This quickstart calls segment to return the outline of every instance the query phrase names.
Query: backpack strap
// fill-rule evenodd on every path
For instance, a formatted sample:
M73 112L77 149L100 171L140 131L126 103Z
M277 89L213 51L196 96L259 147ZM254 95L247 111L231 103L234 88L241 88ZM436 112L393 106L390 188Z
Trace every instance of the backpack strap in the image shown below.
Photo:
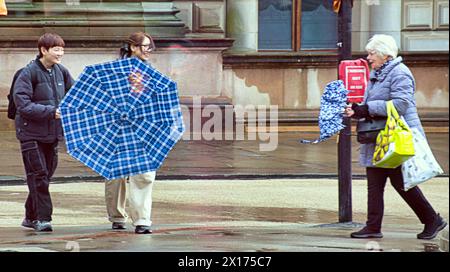
M36 73L34 69L30 69L31 80L33 91L34 91L37 80L36 75ZM26 66L29 66L33 63L31 62Z

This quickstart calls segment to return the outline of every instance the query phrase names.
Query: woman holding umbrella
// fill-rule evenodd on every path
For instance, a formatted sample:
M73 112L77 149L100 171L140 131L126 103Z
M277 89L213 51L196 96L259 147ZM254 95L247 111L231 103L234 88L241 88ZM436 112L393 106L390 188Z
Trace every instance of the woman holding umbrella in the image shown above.
M130 206L130 215L137 234L147 234L152 233L151 227L152 189L155 178L155 171L145 173L107 181L105 182L105 197L107 210L109 219L112 223L112 229L126 229L127 214L125 210L125 206L128 192L128 199ZM121 59L136 57L145 62L149 60L151 52L156 48L151 35L141 32L137 32L130 35L123 47L119 50ZM140 78L130 75L129 80L132 87L132 91L138 92L141 87Z

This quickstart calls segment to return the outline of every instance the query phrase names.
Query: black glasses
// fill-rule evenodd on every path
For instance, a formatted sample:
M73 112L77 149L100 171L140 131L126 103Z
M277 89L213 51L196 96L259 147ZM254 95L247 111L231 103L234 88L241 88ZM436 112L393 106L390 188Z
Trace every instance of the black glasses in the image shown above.
M145 50L145 51L150 52L154 50L153 46L151 45L153 44L139 44L139 46Z

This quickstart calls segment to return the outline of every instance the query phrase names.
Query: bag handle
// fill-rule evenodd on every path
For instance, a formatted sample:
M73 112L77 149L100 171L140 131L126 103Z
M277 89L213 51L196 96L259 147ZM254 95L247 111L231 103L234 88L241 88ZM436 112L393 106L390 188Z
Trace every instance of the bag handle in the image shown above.
M392 100L390 100L386 102L387 109L387 113L388 119L389 121L389 116L392 116L397 124L397 125L401 126L404 130L410 131L410 129L409 127L404 120L400 119L400 117L394 105Z
M391 116L397 121L401 118L400 117L394 105L392 100L390 100L386 102L387 110L388 119L390 115Z
M390 120L394 119L397 124L397 120L391 115L393 115L393 111L392 108L396 109L395 108L393 105L392 101L386 101L386 110L387 116L385 128L382 130L386 133L388 133L390 129L389 124L390 124ZM378 140L377 141L378 143Z

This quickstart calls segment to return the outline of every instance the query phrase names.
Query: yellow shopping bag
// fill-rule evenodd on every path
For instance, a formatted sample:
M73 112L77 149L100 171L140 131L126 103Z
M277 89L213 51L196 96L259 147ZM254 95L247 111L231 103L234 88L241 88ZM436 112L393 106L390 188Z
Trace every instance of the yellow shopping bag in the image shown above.
M386 104L387 110L387 120L385 128L381 130L377 138L374 155L372 161L375 166L383 168L395 168L399 166L404 162L412 157L415 153L412 133L405 121L400 118L398 113L395 108L392 101L388 101Z
M0 0L0 15L7 15L7 10L5 0Z

